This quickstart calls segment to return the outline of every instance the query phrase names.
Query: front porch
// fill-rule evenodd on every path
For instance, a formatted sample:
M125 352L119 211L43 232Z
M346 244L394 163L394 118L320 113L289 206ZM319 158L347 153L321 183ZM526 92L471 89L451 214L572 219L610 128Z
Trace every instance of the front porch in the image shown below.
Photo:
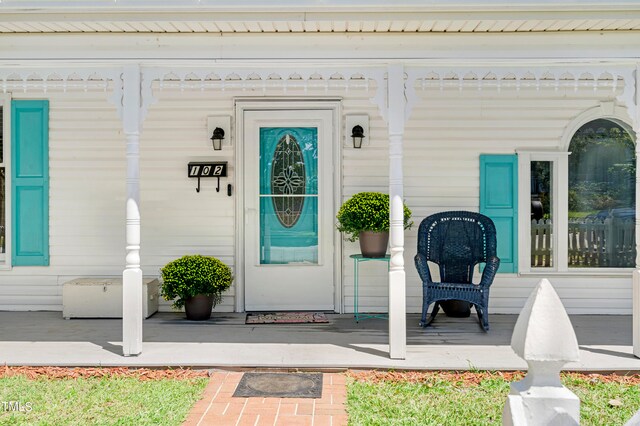
M60 312L0 312L0 364L13 365L100 366L177 366L239 368L261 367L266 368L337 369L353 368L414 369L498 369L502 370L525 369L526 363L516 356L509 346L517 315L491 315L491 332L482 333L475 316L462 319L448 318L441 314L429 329L418 328L419 314L407 314L407 357L402 360L388 358L388 322L370 318L356 323L350 314L331 314L329 324L261 325L244 325L245 313L216 313L209 322L187 322L180 313L159 313L144 321L144 351L137 357L122 357L122 321L117 319L63 320ZM568 364L566 370L591 371L640 371L640 359L634 357L632 347L632 322L630 316L574 315L571 319L580 345L581 362Z
M551 278L569 313L634 314L635 353L640 355L640 277L631 293L631 266L640 267L629 248L640 254L640 226L625 234L626 259L621 270L576 270L573 265L614 267L612 259L588 263L578 249L593 250L593 237L580 246L569 242L569 234L567 157L573 135L585 124L599 119L614 120L635 136L640 130L639 12L632 6L593 4L586 9L568 5L520 5L501 10L500 4L479 4L462 13L465 3L389 6L378 4L363 14L361 2L347 2L331 12L311 1L246 8L238 4L168 2L179 14L158 11L156 3L100 5L87 1L65 6L52 3L36 12L23 2L4 1L0 30L8 45L0 53L0 107L3 115L2 206L0 245L0 309L15 311L60 310L62 284L78 277L123 277L123 321L61 323L55 314L12 314L0 336L10 350L0 357L26 356L25 343L39 349L34 359L60 347L60 364L78 355L76 362L115 364L124 360L119 354L140 355L143 344L150 351L126 363L261 365L268 361L274 365L349 365L438 367L431 352L442 351L443 361L482 368L485 359L499 359L502 367L512 355L507 345L511 325L480 336L475 323L424 335L405 314L419 310L421 289L412 261L417 234L403 231L402 202L411 207L416 225L427 215L446 210L482 211L480 155L517 155L520 172L502 179L518 191L502 208L510 212L502 247L511 247L502 258L503 272L492 287L491 312L517 313L540 276ZM245 136L242 102L255 102L255 110L284 110L280 101L303 111L318 101L335 103L330 143L333 192L323 207L322 220L332 222L339 205L351 194L369 190L389 192L391 199L389 273L371 271L367 289L359 294L362 311L389 311L389 322L368 323L355 331L339 317L328 327L269 328L265 336L241 325L241 316L221 316L214 329L207 324L184 328L161 316L144 322L140 294L144 274L156 277L161 266L185 254L200 253L215 256L233 268L235 281L217 310L241 312L251 308L251 276L245 241L258 241L254 205L259 198L246 189L256 173L247 173L245 153L258 146ZM333 250L322 260L333 260L333 311L348 312L356 295L350 255L359 251L328 224L320 228L334 230L322 247ZM553 167L553 219L543 231L531 226L531 165L539 161ZM184 169L190 162L221 160L228 166L227 191L205 184L200 194ZM608 339L610 329L632 335L629 318L614 324L588 319L600 333L585 332L584 342L599 334ZM37 100L40 112L21 125L13 104ZM29 151L39 171L22 171L12 154ZM350 138L355 124L367 127L365 145L358 149ZM227 132L224 144L212 148L210 135L218 127ZM628 181L629 193L640 194L640 167ZM43 131L22 141L8 135L37 127ZM532 233L545 236L542 253L531 250ZM42 196L23 203L18 191L33 189ZM316 329L323 330L319 344L306 347ZM194 345L171 354L178 339ZM640 219L640 203L626 205ZM255 349L257 344L272 345L273 353ZM20 180L38 175L37 182L23 185ZM271 289L273 298L290 293ZM614 347L630 348L631 339ZM27 240L30 250L17 250Z

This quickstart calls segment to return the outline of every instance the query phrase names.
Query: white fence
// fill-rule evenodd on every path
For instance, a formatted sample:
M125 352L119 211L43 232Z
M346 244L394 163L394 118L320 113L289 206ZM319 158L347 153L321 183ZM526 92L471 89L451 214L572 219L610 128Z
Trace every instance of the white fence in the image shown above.
M552 260L552 221L549 219L546 220L543 219L539 220L531 220L531 267L553 267Z
M610 216L604 219L593 218L569 219L568 228L568 266L573 267L634 267L636 254L635 237L635 225L633 219L623 219ZM553 267L552 220L531 220L531 267Z

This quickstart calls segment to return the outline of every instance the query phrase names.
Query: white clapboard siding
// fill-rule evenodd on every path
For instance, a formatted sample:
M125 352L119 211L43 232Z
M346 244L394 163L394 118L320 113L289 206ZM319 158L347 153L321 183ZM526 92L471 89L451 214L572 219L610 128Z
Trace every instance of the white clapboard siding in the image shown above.
M417 228L422 218L439 211L463 209L477 211L479 207L479 153L511 154L518 149L558 150L564 129L570 121L582 112L598 105L599 101L612 101L617 93L608 90L586 91L523 88L518 91L514 89L492 90L454 89L417 91L421 99L414 108L404 133L404 199L413 212L414 228L405 232L405 268L407 279L407 312L420 312L422 301L422 287L414 265L417 242ZM595 277L549 277L570 313L631 314L631 274L627 278ZM376 167L382 172L387 166L388 148L385 123L376 114L371 121L372 134L371 145L360 152L348 149L343 152L343 198L364 190L388 191L388 173L375 173ZM515 275L499 275L491 290L490 311L496 313L518 313L540 277L519 277ZM371 262L360 265L359 292L359 311L386 311L388 296L387 276L385 268ZM345 242L343 265L344 312L353 312L353 262L347 255L359 252L357 243Z
M342 118L340 122L342 135L351 133L345 126L344 114L368 114L371 119L367 145L357 151L340 140L342 167L342 200L359 191L388 191L388 129L371 97L375 95L375 87L345 91L341 89L289 89L245 90L154 89L157 103L151 106L143 127L140 150L142 237L142 266L145 276L158 276L160 268L169 261L185 254L202 254L216 256L236 270L235 247L236 187L241 183L235 173L236 160L233 149L214 155L207 131L207 116L234 114L234 98L248 96L298 96L342 98ZM79 92L14 95L18 98L50 98L50 237L51 267L17 267L10 271L0 271L0 310L61 310L62 283L81 276L120 276L124 265L125 185L125 142L115 107L107 101L107 93ZM413 262L418 225L425 216L439 211L456 209L477 210L479 206L479 153L513 153L517 148L558 149L563 128L577 115L603 101L612 101L616 94L609 90L583 91L545 89L461 90L418 90L419 99L406 126L404 142L404 197L413 212L414 228L405 232L405 268L407 276L407 311L420 313L423 291ZM550 277L569 313L626 314L631 312L631 277ZM518 313L540 276L499 275L492 288L490 310L494 313ZM359 311L381 312L387 309L388 288L386 263L368 262L360 265ZM215 192L216 180L202 179L200 194L195 192L197 181L186 177L186 163L208 159L229 161L228 177L221 179L221 192ZM348 255L359 252L358 244L340 240L343 249L342 276L343 304L335 309L352 312L354 291L353 261ZM216 310L233 311L236 304L236 282ZM226 184L233 184L234 196L226 196ZM228 138L233 139L235 125L225 130ZM161 302L161 311L170 310L170 302Z
M178 90L164 90L157 93L159 100L150 110L145 122L141 140L141 162L142 250L143 270L158 275L161 267L170 261L187 254L199 254L218 257L235 271L235 215L234 197L228 197L226 191L227 184L235 185L235 179L233 155L214 155L207 130L207 115L233 115L233 93L195 92L182 92ZM204 160L228 161L228 177L220 180L220 192L216 192L217 179L201 179L201 192L196 193L197 179L187 178L187 162ZM235 287L231 287L216 310L221 311L233 311L235 304ZM169 302L161 300L161 311L171 310ZM232 137L232 129L225 129L227 139Z
M0 310L62 310L62 283L81 276L114 276L122 274L124 254L125 151L120 121L114 105L107 101L108 93L90 90L86 92L13 93L14 99L50 99L49 128L50 212L50 267L14 267L11 271L0 270Z
M283 91L270 89L264 94L262 90L254 91L231 90L219 91L183 91L166 88L156 93L159 101L152 107L144 125L141 149L143 270L148 271L157 271L167 262L183 254L196 253L216 256L233 268L235 273L235 197L238 180L235 174L235 160L233 150L224 151L223 155L213 153L206 124L208 116L223 115L233 116L234 98L260 95L281 96ZM186 178L186 164L190 161L201 161L211 159L229 162L228 177L221 179L221 193L215 191L216 181L212 179L202 179L200 194L195 191L197 180ZM372 116L377 115L377 107L369 101L372 92L354 89L343 102L343 113L367 113ZM379 154L363 152L371 157L370 163L358 157L362 167L370 167L371 176L380 176L387 182L388 164L386 158L386 146L382 146ZM235 308L235 282L216 310L231 311ZM307 95L314 97L344 97L344 90L332 90L308 90ZM226 139L233 138L236 124L232 124L232 129L225 129ZM226 184L232 184L234 193L231 198L226 195ZM170 310L169 302L161 301L161 311ZM378 132L386 135L386 126L380 121ZM303 90L288 90L289 95L303 95ZM377 139L387 145L383 137ZM342 147L342 140L337 144Z

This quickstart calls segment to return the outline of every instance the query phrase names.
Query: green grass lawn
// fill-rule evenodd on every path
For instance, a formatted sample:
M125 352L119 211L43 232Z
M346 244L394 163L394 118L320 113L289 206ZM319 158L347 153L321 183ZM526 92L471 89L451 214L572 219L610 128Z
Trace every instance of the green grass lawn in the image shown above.
M580 219L586 217L590 215L595 215L599 212L597 210L594 210L590 211L569 211L568 217L571 219Z
M434 373L423 376L418 380L402 380L399 375L391 380L360 377L348 384L348 409L350 425L433 425L470 426L501 425L502 412L509 390L509 381L497 374L479 373L480 379L476 381L472 380L452 379L451 375ZM640 387L633 383L608 382L583 375L564 375L562 382L581 399L581 425L606 426L623 425L640 407ZM615 400L621 401L621 406L612 406L609 402Z
M5 425L178 425L184 421L189 410L200 397L207 383L207 378L144 380L133 377L122 377L54 378L40 377L33 379L18 375L10 377L0 377L0 424ZM8 409L8 401L19 402L23 412L16 412Z
M158 372L152 380L145 380L155 372L139 372L138 376L110 374L103 377L92 377L93 371L82 377L68 377L74 370L51 369L44 373L39 372L30 378L20 374L0 376L0 425L179 425L184 421L189 410L200 397L208 381L206 377L187 376L190 372L167 377ZM347 405L350 425L501 425L501 414L509 389L509 383L521 377L521 373L466 372L462 373L440 372L427 373L365 372L350 374ZM623 425L640 407L640 375L631 377L565 374L562 381L581 399L581 422L582 426ZM7 409L8 402L19 402L22 413ZM61 373L62 377L51 378Z

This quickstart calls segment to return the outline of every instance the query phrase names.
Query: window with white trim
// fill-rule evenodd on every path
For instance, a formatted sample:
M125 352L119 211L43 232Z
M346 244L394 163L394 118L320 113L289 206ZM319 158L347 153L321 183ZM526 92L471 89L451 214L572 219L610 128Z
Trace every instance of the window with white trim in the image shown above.
M568 173L569 184L568 199L568 264L569 268L631 268L635 266L636 251L635 234L635 187L636 165L635 144L630 134L618 124L609 120L600 119L592 121L582 126L571 139Z
M634 267L636 254L635 229L635 169L636 165L635 146L633 138L622 126L611 120L598 119L585 124L574 133L567 152L519 151L519 204L520 218L519 233L520 249L519 272L576 272L596 269L609 271Z
M523 272L536 272L561 271L566 269L566 249L567 239L560 237L566 227L566 200L567 186L560 183L566 182L568 152L518 151L519 171L519 252L518 271Z
M9 207L7 193L8 195L8 190L7 186L9 181L7 172L6 163L10 161L8 157L8 149L5 149L5 139L4 128L4 106L0 100L0 264L4 264L6 262L7 242L7 219L8 215L7 212Z
M552 183L553 181L554 161L533 159L530 162L530 182L531 186L530 197L530 236L531 240L530 245L530 266L533 268L546 267L554 267L554 245L552 242L555 234L553 231L553 223L555 222L553 204L555 196Z

